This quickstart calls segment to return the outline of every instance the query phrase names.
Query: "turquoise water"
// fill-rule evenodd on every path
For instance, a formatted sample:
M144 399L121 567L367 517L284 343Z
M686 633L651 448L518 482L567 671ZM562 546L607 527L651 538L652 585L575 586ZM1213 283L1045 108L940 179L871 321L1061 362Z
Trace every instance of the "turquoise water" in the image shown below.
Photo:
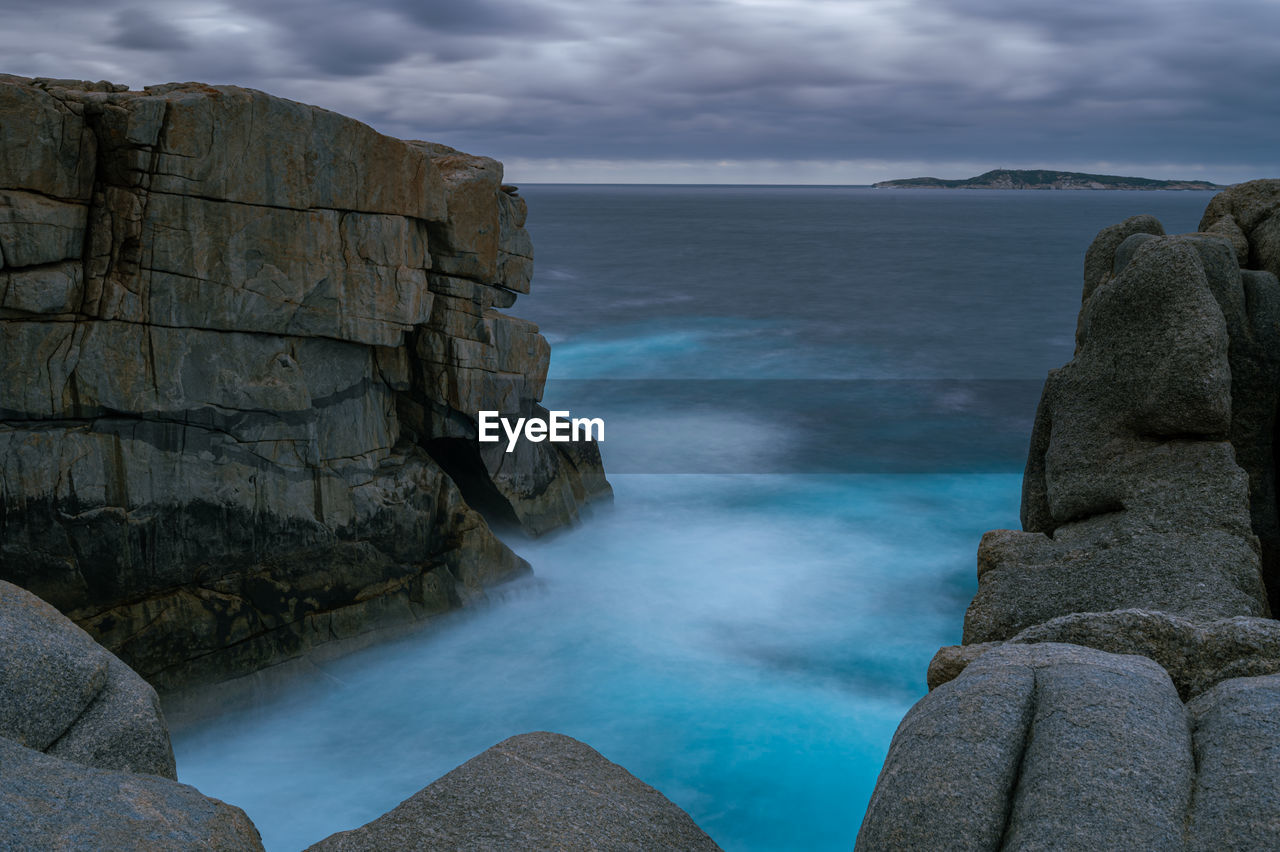
M1020 473L1039 383L1046 369L1069 359L1083 252L1096 229L1137 212L1156 212L1171 231L1192 229L1209 196L1201 193L891 193L833 188L533 187L526 189L540 272L513 312L538 321L554 344L547 403L606 418L605 458L617 500L574 531L512 545L533 564L536 578L503 587L486 606L442 619L429 631L327 663L253 706L174 731L180 780L247 809L271 850L290 850L372 819L471 756L517 732L552 729L582 739L676 801L727 850L850 849L894 727L925 690L924 669L937 646L958 642L964 609L975 588L974 553L983 530L1016 525Z
M1010 522L1019 479L1008 474L943 477L689 475L616 477L617 505L574 533L522 548L538 578L507 589L499 601L431 632L324 665L325 676L298 686L291 696L176 737L181 780L244 807L259 826L269 849L297 849L332 832L371 820L459 763L515 732L552 729L582 739L679 803L726 849L848 849L889 739L902 714L924 690L923 667L938 645L959 641L959 611L972 591L973 530Z

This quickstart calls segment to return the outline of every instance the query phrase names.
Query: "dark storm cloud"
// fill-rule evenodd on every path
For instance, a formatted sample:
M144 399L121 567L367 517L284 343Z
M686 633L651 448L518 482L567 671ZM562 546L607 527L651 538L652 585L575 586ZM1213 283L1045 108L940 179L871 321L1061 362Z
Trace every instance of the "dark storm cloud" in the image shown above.
M1280 78L1280 53L1272 45L1280 24L1280 5L1264 0L1139 0L1051 4L1013 0L379 0L207 0L40 3L0 0L7 27L0 35L9 73L118 78L134 84L192 78L254 86L356 115L393 134L438 140L503 158L702 161L721 160L954 162L1049 166L1096 162L1172 164L1275 172L1280 100L1271 81Z
M130 7L115 14L115 35L108 40L110 45L139 50L155 50L162 51L186 49L189 45L185 35L177 28L154 15L145 8Z
M546 34L560 29L561 21L551 8L541 8L534 2L503 2L499 0L468 0L462 3L455 0L389 0L385 8L396 10L407 19L430 31L451 34L478 35L509 35L520 37Z
M417 34L393 13L369 4L344 0L279 0L271 3L241 2L236 4L238 18L255 22L269 33L270 42L315 73L340 77L362 77L372 75L415 52L419 46Z

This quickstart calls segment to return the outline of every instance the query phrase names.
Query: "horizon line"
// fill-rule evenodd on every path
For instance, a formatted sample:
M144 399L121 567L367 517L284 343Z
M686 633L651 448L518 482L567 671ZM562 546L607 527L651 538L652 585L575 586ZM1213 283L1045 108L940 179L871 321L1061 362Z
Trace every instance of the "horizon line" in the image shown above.
M1097 189L1091 188L1047 189L1019 188L997 189L989 187L943 187L921 186L879 187L874 183L812 183L790 182L721 182L665 181L566 181L528 180L509 183L504 176L504 184L518 186L676 186L699 187L772 187L851 188L874 188L916 191L925 190L985 190L1005 192L1013 191L1042 192L1204 192L1231 187L1238 183L1214 183L1212 188L1168 189L1164 188L1114 189L1109 188Z

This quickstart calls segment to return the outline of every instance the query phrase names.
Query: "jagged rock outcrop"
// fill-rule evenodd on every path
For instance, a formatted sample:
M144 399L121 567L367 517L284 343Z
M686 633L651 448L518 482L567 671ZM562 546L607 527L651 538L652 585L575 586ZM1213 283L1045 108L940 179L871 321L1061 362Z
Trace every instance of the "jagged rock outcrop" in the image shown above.
M424 849L532 850L536 849L685 850L716 850L720 849L677 805L583 743L563 735L539 732L511 737L461 765L382 816L360 828L335 834L308 848L310 852L394 852Z
M161 690L239 674L386 623L429 617L529 569L491 530L486 518L537 533L575 521L582 505L610 493L594 445L522 444L512 455L476 442L475 413L484 408L524 417L538 410L550 352L536 325L499 312L529 288L532 261L523 200L501 185L501 164L435 145L395 140L337 114L236 87L172 84L131 91L116 85L0 76L0 438L0 575L54 604Z
M1216 195L1210 202L1199 225L1199 231L1227 235L1236 249L1239 265L1249 269L1266 271L1280 278L1280 179L1265 179L1238 184Z
M858 849L1269 849L1280 832L1280 623L1269 618L1280 591L1275 445L1280 382L1280 268L1268 242L1280 223L1280 181L1254 181L1215 196L1197 234L1169 237L1152 217L1135 217L1101 232L1086 256L1084 292L1074 359L1048 377L1036 418L1023 484L1022 531L996 530L984 536L978 552L979 589L965 617L964 645L941 649L929 667L930 692L900 725L859 835Z
M1239 266L1244 292L1245 322L1236 321L1242 332L1232 335L1233 348L1241 348L1243 357L1232 357L1233 403L1232 441L1239 464L1249 473L1252 525L1259 539L1263 569L1273 611L1280 611L1280 505L1275 450L1280 383L1280 291L1274 285L1280 273L1280 180L1259 180L1237 185L1213 197L1200 224L1200 230L1222 236L1231 242Z

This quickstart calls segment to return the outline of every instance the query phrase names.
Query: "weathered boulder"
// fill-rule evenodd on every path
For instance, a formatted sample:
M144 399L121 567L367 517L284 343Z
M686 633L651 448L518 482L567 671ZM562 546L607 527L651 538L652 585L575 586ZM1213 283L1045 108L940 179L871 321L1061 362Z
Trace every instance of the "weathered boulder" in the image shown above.
M176 778L174 756L155 690L53 607L12 584L0 581L0 737L87 766Z
M1248 238L1235 220L1229 214L1225 214L1210 223L1202 222L1200 229L1201 232L1223 237L1229 241L1235 254L1237 265L1242 267L1247 266L1249 259L1249 245Z
M1193 743L1197 772L1188 822L1186 849L1190 852L1209 852L1213 850L1259 850L1273 847L1280 836L1280 675L1226 680L1188 705L1193 727Z
M1002 646L1006 643L999 641L992 641L961 645L943 646L935 653L927 668L926 681L928 689L932 690L955 679L974 661L989 651ZM1090 647L1094 647L1086 643L1074 643ZM1016 635L1021 637L1025 631Z
M1179 844L1194 772L1186 713L1170 680L1161 668L1142 657L1090 654L1062 646L1040 645L1044 653L1027 655L1036 667L1035 712L1028 733L1021 771L1014 791L1003 849L1088 848L1169 849Z
M515 736L491 748L437 780L384 815L362 827L333 835L308 848L317 852L340 852L442 849L530 850L534 849L713 850L720 848L678 807L657 791L581 742L562 735L540 732Z
M1179 849L1194 776L1189 723L1181 700L1164 670L1144 657L1114 655L1067 644L1007 645L984 654L954 680L935 689L912 709L897 731L858 836L857 850L919 849L996 850L1019 849Z
M39 752L0 736L0 846L6 849L93 852L100 850L172 850L178 852L189 850L262 851L258 832L241 809L204 796L189 786L156 776L89 768Z
M856 850L948 848L958 850L999 850L1007 821L1010 798L1019 773L1026 734L1034 710L1035 670L1023 665L973 667L962 676L930 693L909 711L894 736L858 836Z
M121 86L0 76L0 387L0 575L52 602L163 691L240 674L388 623L423 619L482 595L484 587L528 573L528 566L494 535L486 518L538 533L576 521L584 504L610 495L595 445L528 444L509 456L476 442L477 411L524 417L539 409L550 351L535 325L498 311L528 289L532 258L522 200L503 189L501 164L438 146L394 140L344 116L245 89L184 82L131 91Z
M1257 549L1247 528L1179 526L1176 520L1130 510L1104 514L1060 527L1051 538L1045 534L1000 530L984 534L978 553L979 589L966 613L963 640L966 644L1008 639L1023 629L1066 614L1136 608L1215 618L1269 613L1258 572ZM1184 464L1189 481L1201 470L1212 483L1214 457L1188 453L1170 462ZM1230 449L1217 446L1216 459L1232 465ZM1188 506L1198 493L1194 489L1186 493ZM1243 492L1243 474L1234 471ZM1170 455L1176 456L1181 447L1169 447ZM1247 519L1246 506L1240 505L1240 516Z

